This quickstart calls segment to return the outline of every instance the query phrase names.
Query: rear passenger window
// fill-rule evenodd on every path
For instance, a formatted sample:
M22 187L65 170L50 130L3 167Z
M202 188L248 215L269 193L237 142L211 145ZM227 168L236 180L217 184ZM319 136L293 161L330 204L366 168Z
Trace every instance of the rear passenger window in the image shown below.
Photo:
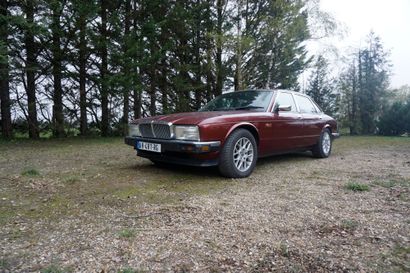
M293 96L289 93L279 93L276 99L275 105L275 109L280 105L290 105L291 107L291 112L297 112L296 105L294 101Z
M308 98L303 96L295 95L295 98L298 105L301 113L317 113L317 111L315 107L312 102Z

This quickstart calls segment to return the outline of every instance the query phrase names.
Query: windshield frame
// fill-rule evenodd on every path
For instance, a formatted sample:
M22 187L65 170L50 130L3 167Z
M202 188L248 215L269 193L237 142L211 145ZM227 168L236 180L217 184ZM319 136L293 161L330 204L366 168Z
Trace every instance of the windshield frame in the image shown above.
M239 91L235 91L223 94L216 97L210 101L198 110L198 112L204 112L227 111L249 111L266 112L268 111L275 93L273 90L243 90ZM258 96L268 93L267 101L263 101L263 104L255 104L255 99L251 104L247 105L236 105L236 107L227 107L223 108L214 106L214 108L211 108L216 103L223 98L231 96L237 96L243 93L247 93L250 92L259 93Z

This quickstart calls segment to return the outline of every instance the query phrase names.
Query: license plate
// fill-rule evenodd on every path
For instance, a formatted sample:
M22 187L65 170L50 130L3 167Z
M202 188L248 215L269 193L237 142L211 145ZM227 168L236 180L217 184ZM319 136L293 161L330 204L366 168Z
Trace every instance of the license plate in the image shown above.
M161 153L161 144L153 143L138 141L137 144L137 149L142 150L154 152Z

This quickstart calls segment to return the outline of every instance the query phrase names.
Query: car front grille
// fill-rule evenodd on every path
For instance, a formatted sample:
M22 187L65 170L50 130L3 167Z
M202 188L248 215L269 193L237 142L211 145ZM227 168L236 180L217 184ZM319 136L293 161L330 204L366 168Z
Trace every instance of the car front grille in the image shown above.
M167 139L171 139L171 126L168 124L157 123L153 122L155 123L145 123L139 124L139 126L142 137L151 138Z

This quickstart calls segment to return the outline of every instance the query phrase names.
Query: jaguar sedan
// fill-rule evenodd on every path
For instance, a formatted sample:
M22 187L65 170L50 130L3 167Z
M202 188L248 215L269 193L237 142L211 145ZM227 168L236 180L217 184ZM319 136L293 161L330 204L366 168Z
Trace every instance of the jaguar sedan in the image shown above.
M298 151L311 151L314 157L321 158L327 158L331 153L332 141L339 136L336 120L324 113L316 103L308 96L297 92L285 90L246 90L223 94L215 98L197 112L181 113L142 118L129 123L129 134L125 139L125 143L134 147L137 151L137 155L149 159L156 164L168 163L195 166L217 166L223 176L235 178L248 177L254 169L258 158Z

